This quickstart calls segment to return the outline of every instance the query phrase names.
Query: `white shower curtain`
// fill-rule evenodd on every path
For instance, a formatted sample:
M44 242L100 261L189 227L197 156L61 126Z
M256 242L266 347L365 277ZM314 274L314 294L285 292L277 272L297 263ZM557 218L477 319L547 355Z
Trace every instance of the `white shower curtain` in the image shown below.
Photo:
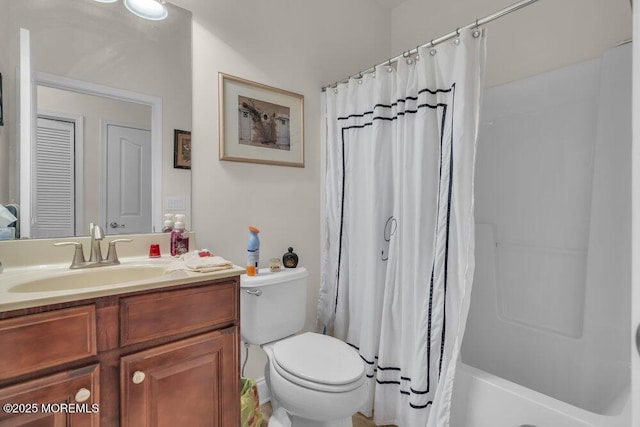
M480 97L485 54L485 35L475 37L466 29L458 39L445 42L434 49L420 49L418 59L398 61L397 70L387 66L378 67L375 73L326 91L327 132L322 280L318 312L320 322L333 334L357 349L367 367L369 398L361 410L378 424L395 424L402 427L448 427L453 380L466 320L474 268L473 180Z

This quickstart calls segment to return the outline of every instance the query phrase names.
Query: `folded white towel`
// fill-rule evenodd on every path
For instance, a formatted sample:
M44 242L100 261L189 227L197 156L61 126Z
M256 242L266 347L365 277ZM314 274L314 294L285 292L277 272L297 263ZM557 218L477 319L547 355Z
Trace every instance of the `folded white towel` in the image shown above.
M200 256L199 251L195 251L183 255L178 259L174 261L165 268L165 273L170 273L174 271L183 270L205 273L217 271L232 268L234 264L220 256Z

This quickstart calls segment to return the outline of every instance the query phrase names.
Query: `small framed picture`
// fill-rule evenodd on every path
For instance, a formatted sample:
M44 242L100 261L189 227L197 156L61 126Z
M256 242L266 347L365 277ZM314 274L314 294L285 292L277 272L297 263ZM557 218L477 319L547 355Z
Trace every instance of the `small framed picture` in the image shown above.
M175 130L174 131L174 168L185 169L191 169L191 131Z
M304 145L303 141L304 97L298 94L225 74L219 72L219 159L224 160L285 166L304 167Z

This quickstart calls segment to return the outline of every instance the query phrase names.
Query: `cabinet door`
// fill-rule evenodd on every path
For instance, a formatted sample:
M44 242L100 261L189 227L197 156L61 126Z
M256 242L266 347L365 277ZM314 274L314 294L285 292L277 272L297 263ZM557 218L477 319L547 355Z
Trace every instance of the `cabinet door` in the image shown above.
M239 407L238 330L236 326L226 329L201 335L130 355L121 359L121 414L123 427L174 427L179 426L202 427L227 427L239 425Z
M87 367L68 371L0 389L0 427L99 427L99 373L98 364Z

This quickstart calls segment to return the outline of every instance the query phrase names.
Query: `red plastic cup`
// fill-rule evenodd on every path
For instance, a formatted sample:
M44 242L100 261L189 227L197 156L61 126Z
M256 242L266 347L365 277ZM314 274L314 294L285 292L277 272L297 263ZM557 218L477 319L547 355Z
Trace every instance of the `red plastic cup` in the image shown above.
M152 258L156 258L161 257L159 244L151 244L149 250L149 257Z

